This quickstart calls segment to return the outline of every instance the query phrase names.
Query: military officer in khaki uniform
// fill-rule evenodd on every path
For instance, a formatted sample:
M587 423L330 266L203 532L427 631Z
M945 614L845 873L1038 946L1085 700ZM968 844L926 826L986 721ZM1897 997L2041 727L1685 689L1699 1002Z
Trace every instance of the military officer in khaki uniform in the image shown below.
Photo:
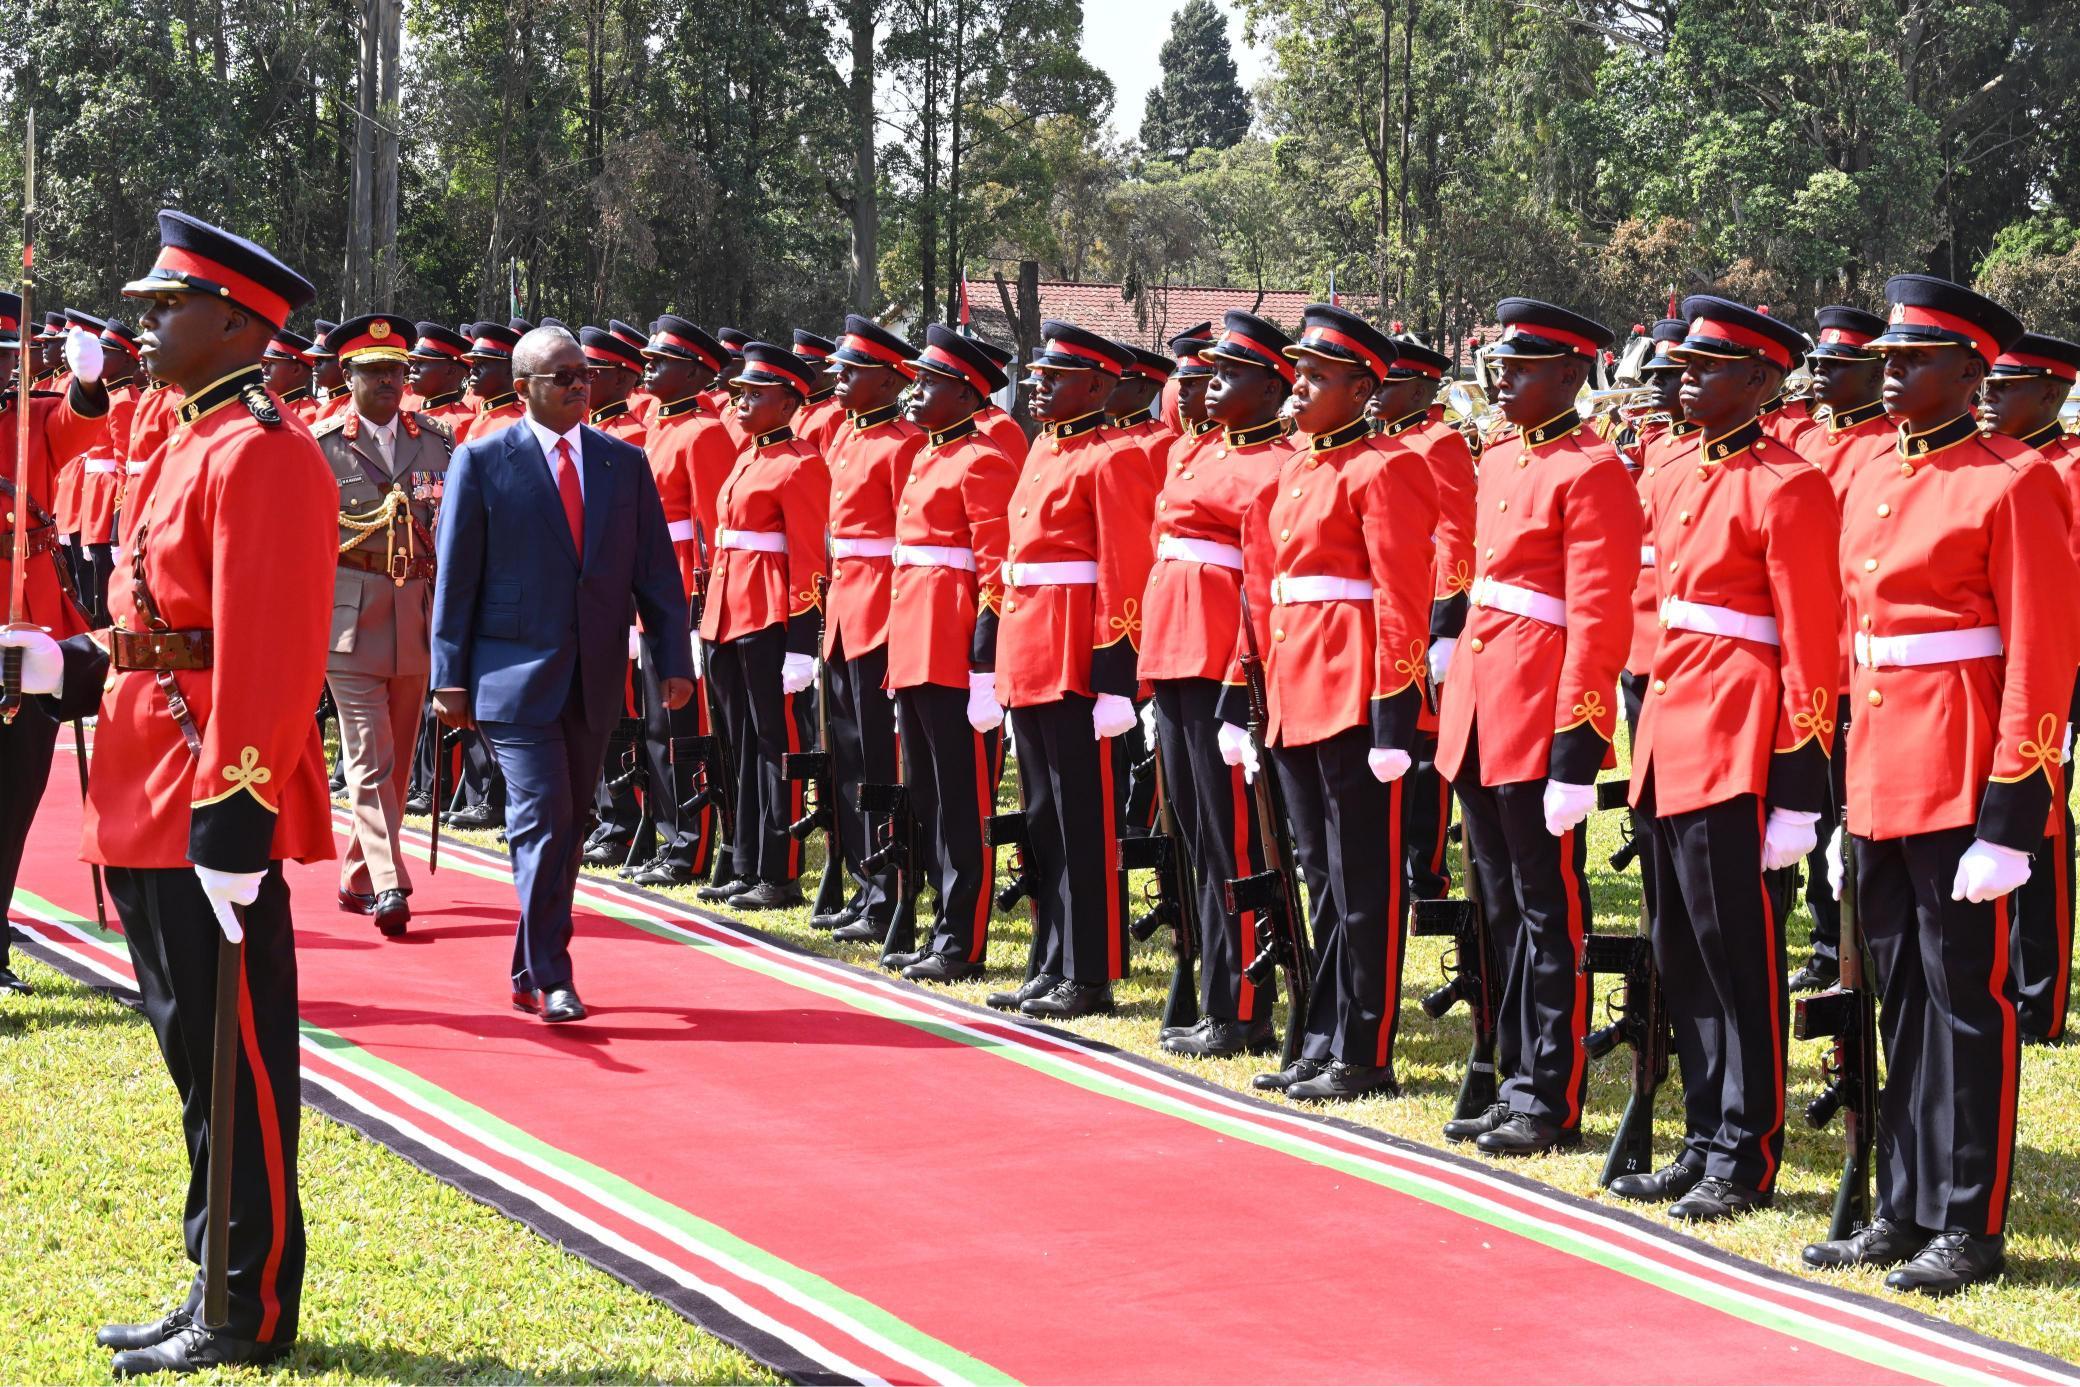
M401 409L414 324L406 318L379 313L344 324L333 332L352 402L313 431L339 486L339 551L327 679L340 720L341 762L355 824L341 860L341 908L370 915L385 937L403 935L409 916L409 879L397 839L430 667L429 638L435 515L453 441L430 416Z

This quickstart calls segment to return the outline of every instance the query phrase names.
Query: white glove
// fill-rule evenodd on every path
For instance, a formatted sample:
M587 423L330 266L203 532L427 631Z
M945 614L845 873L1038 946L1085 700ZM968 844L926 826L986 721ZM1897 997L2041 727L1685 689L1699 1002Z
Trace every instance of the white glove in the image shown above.
M75 378L84 384L91 385L99 382L104 366L104 351L98 337L80 330L74 330L67 333L64 344L64 357Z
M1444 683L1452 657L1458 643L1457 638L1440 638L1429 644L1427 660L1430 678L1433 686L1440 686Z
M0 629L0 648L11 647L22 649L21 693L31 695L55 695L61 690L63 675L63 655L57 643L42 627L24 626Z
M1382 783L1389 783L1402 777L1410 769L1412 762L1410 755L1403 750L1374 748L1368 752L1368 767L1375 779Z
M703 678L705 659L703 642L697 631L690 634L690 645L691 663L694 679Z
M641 635L639 626L631 625L628 630L628 658L632 661L639 660L641 653Z
M1133 726L1136 716L1132 701L1117 694L1100 693L1096 695L1093 710L1094 736L1099 740L1123 735Z
M1543 812L1545 824L1550 834L1558 838L1580 825L1594 807L1596 792L1593 784L1585 785L1569 784L1548 779L1543 794Z
M250 906L256 901L265 872L226 872L198 865L194 871L227 939L234 944L242 941L243 931L233 910L233 905Z
M1818 813L1771 808L1767 816L1762 847L1762 868L1766 871L1777 871L1791 866L1809 854L1817 844Z
M969 692L966 717L972 728L979 733L993 730L1001 726L1004 720L1004 710L996 698L994 672L970 672L968 679Z
M1839 901L1842 895L1844 874L1844 828L1838 825L1830 839L1826 854L1828 880L1833 898Z
M804 691L814 682L816 665L814 659L807 655L788 653L783 657L782 678L783 693L791 695Z
M2074 733L2074 725L2069 722L2065 726L2061 760L2063 764L2071 764L2073 759Z
M1980 839L1973 842L1961 856L1952 890L1952 899L1983 903L2009 894L2023 886L2031 876L2031 860L2028 854Z
M1260 761L1255 745L1246 728L1222 721L1217 728L1217 746L1224 763L1231 766L1239 765L1243 768L1246 783L1252 783L1260 770Z
M1155 705L1152 699L1141 706L1138 716L1146 739L1149 745L1154 745L1157 739L1157 726Z

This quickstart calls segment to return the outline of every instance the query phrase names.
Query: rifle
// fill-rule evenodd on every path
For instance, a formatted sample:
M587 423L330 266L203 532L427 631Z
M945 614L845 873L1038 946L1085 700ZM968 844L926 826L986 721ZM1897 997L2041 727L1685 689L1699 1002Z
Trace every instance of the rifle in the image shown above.
M1652 1168L1652 1122L1656 1092L1668 1076L1671 1026L1653 955L1643 879L1638 931L1632 936L1586 934L1579 970L1581 975L1622 974L1622 995L1611 1008L1612 1022L1585 1035L1584 1046L1589 1059L1600 1059L1623 1042L1633 1050L1630 1094L1599 1179L1606 1187L1619 1175L1645 1173ZM1626 809L1628 784L1613 780L1598 783L1598 809ZM1637 854L1636 838L1627 844Z
M1161 1024L1166 1027L1188 1027L1199 1021L1196 969L1200 941L1197 903L1191 868L1176 821L1159 755L1151 752L1158 823L1153 833L1123 837L1118 841L1121 870L1151 870L1156 874L1150 907L1130 924L1131 933L1137 941L1146 941L1159 928L1168 926L1175 960Z
M1828 1235L1831 1240L1847 1238L1870 1218L1870 1181L1876 1121L1878 1043L1874 994L1867 971L1856 898L1856 861L1853 837L1846 830L1846 812L1843 817L1843 882L1840 900L1840 974L1836 987L1796 999L1793 1033L1797 1039L1832 1038L1835 1043L1822 1068L1828 1083L1806 1106L1804 1117L1810 1127L1823 1130L1838 1112L1842 1113L1845 1153Z
M836 813L837 795L831 759L827 677L817 681L818 748L815 752L783 753L783 777L790 782L807 782L813 791L807 812L787 826L790 837L803 842L820 829L824 833L825 862L811 914L830 915L844 907L845 877L841 835ZM820 588L828 581L818 577Z
M35 117L32 109L27 116L24 167L23 243L19 286L21 323L15 380L17 412L16 469L12 543L8 568L7 629L22 629L25 624L25 584L28 556L27 539L32 497L28 482L28 464L31 453L31 416L33 371L30 367L29 326L34 320L35 150ZM0 652L0 721L11 725L22 704L23 651L11 646Z
M1281 1068L1290 1067L1298 1057L1310 1005L1313 964L1310 941L1301 908L1301 894L1281 788L1276 779L1265 737L1268 726L1268 699L1264 670L1245 591L1241 595L1242 670L1247 691L1248 713L1247 728L1259 765L1251 784L1255 809L1257 842L1267 869L1224 882L1224 904L1234 914L1254 912L1257 955L1245 966L1245 975L1255 987L1270 983L1274 970L1283 975L1288 995L1288 1017L1281 1055Z
M1022 899L1031 900L1035 883L1025 863L1025 855L1030 846L1026 818L1022 811L991 814L985 822L985 838L992 852L1001 847L1013 848L1012 879L997 891L993 902L998 909L1009 911ZM1026 980L1031 981L1038 971L1038 947L1036 939L1028 954Z
M716 809L719 847L715 855L712 880L718 884L730 881L734 868L733 842L735 819L735 787L729 748L714 709L707 672L704 668L696 682L701 704L702 723L709 731L689 740L702 745L691 749L699 758L695 793L681 805L682 813L697 813L711 805ZM710 574L704 530L700 522L695 520L695 544L699 566L694 572L694 589L690 601L690 634L697 641Z
M875 847L860 860L861 871L869 875L894 867L896 900L880 960L882 967L898 967L897 956L916 954L916 903L921 890L915 843L916 825L904 784L862 784L859 788L859 806L864 816L878 816Z
M1456 1005L1464 1001L1472 1018L1473 1039L1453 1115L1456 1120L1479 1116L1498 1100L1496 1053L1498 1021L1498 983L1492 975L1488 929L1476 873L1471 869L1470 852L1463 899L1419 899L1414 902L1411 930L1412 937L1447 937L1454 941L1444 956L1445 983L1418 999L1423 1012L1433 1020L1441 1019Z

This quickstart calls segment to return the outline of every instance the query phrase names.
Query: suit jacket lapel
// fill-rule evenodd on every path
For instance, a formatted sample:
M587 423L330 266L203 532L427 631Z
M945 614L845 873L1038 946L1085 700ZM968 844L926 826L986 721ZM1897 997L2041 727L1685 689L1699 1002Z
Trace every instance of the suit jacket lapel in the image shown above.
M502 431L512 471L522 489L534 493L535 504L553 518L550 527L565 555L576 566L578 556L564 516L561 498L555 486L548 462L531 429L522 420Z

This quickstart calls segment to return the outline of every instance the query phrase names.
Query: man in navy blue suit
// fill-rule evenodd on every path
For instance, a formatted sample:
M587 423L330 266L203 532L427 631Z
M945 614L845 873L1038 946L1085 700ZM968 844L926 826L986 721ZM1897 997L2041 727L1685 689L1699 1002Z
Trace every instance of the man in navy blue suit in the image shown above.
M436 714L448 727L479 727L492 746L507 784L507 836L513 853L521 913L512 969L513 1004L550 1022L580 1020L587 1014L575 991L569 950L575 882L610 731L620 716L630 620L638 614L667 708L681 708L693 694L688 610L660 499L642 450L587 426L587 365L576 339L559 327L526 333L513 352L514 376L526 405L526 420L458 450L449 466L439 526L432 642Z

